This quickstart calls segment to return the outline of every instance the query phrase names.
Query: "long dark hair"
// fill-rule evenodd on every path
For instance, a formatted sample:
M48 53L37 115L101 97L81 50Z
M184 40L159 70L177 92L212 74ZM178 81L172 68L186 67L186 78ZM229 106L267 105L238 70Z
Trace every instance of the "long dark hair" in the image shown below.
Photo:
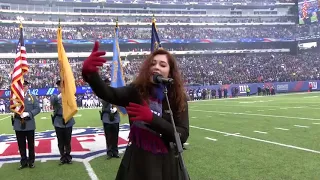
M186 106L186 101L187 101L185 92L183 82L180 71L179 71L177 63L175 59L168 51L161 49L154 51L153 53L148 56L141 66L139 73L136 79L134 80L133 85L135 85L143 99L146 100L150 97L150 91L153 86L154 85L150 82L150 78L152 74L152 72L150 72L150 67L152 66L152 62L155 56L158 55L166 55L170 69L169 72L169 77L173 79L174 79L174 84L169 87L168 94L171 101L172 99L176 110L177 108L178 112L180 112L184 110Z

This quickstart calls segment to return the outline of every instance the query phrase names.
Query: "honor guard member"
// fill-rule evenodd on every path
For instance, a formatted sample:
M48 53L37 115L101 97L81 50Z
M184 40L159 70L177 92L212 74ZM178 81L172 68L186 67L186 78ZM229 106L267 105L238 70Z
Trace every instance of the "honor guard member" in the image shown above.
M21 115L15 113L12 117L12 122L13 128L15 131L19 149L20 155L21 157L19 170L24 168L28 166L31 168L35 167L34 163L35 161L35 148L34 144L35 138L35 131L36 127L35 122L35 116L40 113L40 109L39 102L35 95L31 95L28 91L29 82L25 81L24 81L23 85L25 89L23 89L25 94L24 99L24 104L25 108L24 111ZM28 143L28 156L27 158L26 151L26 139Z
M51 98L51 105L53 108L53 115L51 115L52 123L55 128L56 135L58 140L58 146L60 154L60 165L66 164L64 163L70 164L72 163L71 148L71 144L72 130L75 123L73 116L66 124L63 118L63 114L62 102L61 93L58 95L53 95ZM58 87L59 92L61 92L60 80L59 80L55 83Z
M119 129L120 117L119 112L118 112L116 107L115 107L111 104L102 100L101 99L102 107L102 111L100 111L100 116L103 123L104 131L106 140L107 148L107 159L111 159L112 157L119 158L120 158L118 150L118 141ZM105 81L106 84L110 85L110 82L107 78Z

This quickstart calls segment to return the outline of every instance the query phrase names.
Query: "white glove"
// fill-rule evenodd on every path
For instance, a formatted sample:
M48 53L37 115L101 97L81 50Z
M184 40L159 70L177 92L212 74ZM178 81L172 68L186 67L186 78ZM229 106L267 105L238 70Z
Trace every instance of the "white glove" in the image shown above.
M61 96L61 92L58 96L59 100L60 99L62 95Z
M114 107L110 109L112 114L113 113L114 113L118 110L116 109L118 108Z
M29 117L30 116L28 112L24 112L19 116L22 118Z

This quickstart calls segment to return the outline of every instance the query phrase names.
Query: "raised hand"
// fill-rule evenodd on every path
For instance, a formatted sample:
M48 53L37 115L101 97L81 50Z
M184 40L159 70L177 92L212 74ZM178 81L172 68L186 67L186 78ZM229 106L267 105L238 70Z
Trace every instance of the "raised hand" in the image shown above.
M102 51L98 51L99 47L99 42L97 41L95 41L94 47L92 51L92 52L88 58L84 61L82 69L82 73L84 74L97 72L99 71L98 67L104 66L103 65L107 60L105 58L99 57L106 54L106 52Z

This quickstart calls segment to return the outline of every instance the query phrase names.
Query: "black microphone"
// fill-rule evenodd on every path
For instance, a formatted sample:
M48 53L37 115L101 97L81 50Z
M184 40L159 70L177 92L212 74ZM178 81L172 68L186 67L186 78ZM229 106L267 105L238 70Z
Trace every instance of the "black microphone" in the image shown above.
M153 82L157 84L173 84L174 82L175 81L171 78L166 78L159 74L154 74L153 77Z

